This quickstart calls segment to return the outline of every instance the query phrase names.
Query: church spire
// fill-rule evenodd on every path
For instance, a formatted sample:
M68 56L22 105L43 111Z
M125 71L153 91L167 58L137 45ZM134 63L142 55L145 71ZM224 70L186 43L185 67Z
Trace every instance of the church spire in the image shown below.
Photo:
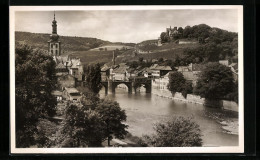
M55 10L54 12L54 20L52 22L52 34L57 34L57 21L55 19Z
M49 49L49 53L54 56L59 56L61 52L61 46L60 46L61 44L59 40L59 35L57 33L57 22L55 18L56 18L55 16L55 12L54 10L52 25L52 34L50 36L50 40L48 42Z

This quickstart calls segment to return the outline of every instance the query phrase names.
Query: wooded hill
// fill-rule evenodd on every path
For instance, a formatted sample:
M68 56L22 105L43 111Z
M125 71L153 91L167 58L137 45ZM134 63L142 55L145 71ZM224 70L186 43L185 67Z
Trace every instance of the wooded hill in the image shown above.
M96 38L80 37L62 36L60 36L60 40L62 44L62 54L67 54L70 52L79 51L83 51L98 47L98 46L110 43L112 43L108 41L104 41ZM25 32L15 32L15 42L18 43L25 43L33 47L33 48L37 48L41 49L48 50L47 40L48 42L50 39L50 34L35 33Z
M201 24L193 26L186 26L183 30L182 26L178 28L179 33L171 38L164 32L161 32L162 46L158 46L155 40L147 40L137 44L137 48L138 48L141 54L138 54L134 57L125 58L121 58L123 61L128 60L137 60L142 57L145 59L157 59L161 58L168 59L174 61L178 65L186 65L192 63L215 62L221 60L229 60L236 63L238 60L238 34L236 33L209 26L205 24ZM188 42L192 43L175 43L179 41Z

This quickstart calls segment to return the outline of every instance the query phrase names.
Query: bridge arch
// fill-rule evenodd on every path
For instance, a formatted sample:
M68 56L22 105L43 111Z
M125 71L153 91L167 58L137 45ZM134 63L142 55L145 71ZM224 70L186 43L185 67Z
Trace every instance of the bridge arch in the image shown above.
M143 86L145 88L146 92L147 93L151 93L151 82L147 81L145 82L133 82L133 88L136 93L136 91L137 89Z
M132 83L131 82L119 81L113 81L112 84L112 93L115 93L115 90L118 85L122 84L126 85L128 89L128 93L132 93Z

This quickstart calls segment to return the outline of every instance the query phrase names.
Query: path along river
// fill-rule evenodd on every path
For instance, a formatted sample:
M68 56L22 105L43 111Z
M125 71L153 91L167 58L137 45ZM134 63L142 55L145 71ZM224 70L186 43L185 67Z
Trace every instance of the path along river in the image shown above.
M154 133L153 124L162 120L167 119L173 116L185 116L183 117L193 116L195 121L199 124L203 135L203 146L234 146L238 145L238 135L226 133L222 128L222 124L218 123L216 119L212 118L212 114L213 115L224 112L222 110L213 108L209 108L202 105L196 104L186 103L165 98L161 97L148 93L144 93L128 94L126 90L119 88L116 89L116 94L112 94L104 95L105 91L103 90L100 91L100 97L102 98L106 97L116 101L120 104L120 107L126 111L127 118L128 130L132 135L141 137L143 135L149 135Z

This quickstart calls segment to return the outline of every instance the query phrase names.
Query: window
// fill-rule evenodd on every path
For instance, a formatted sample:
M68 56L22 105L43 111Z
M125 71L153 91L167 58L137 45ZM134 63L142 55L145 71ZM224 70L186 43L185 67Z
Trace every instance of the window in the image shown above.
M53 54L53 50L51 50L52 55Z
M56 56L58 54L58 50L55 50Z
M55 47L58 48L58 44L56 44Z
M53 48L53 44L51 44L51 48Z

